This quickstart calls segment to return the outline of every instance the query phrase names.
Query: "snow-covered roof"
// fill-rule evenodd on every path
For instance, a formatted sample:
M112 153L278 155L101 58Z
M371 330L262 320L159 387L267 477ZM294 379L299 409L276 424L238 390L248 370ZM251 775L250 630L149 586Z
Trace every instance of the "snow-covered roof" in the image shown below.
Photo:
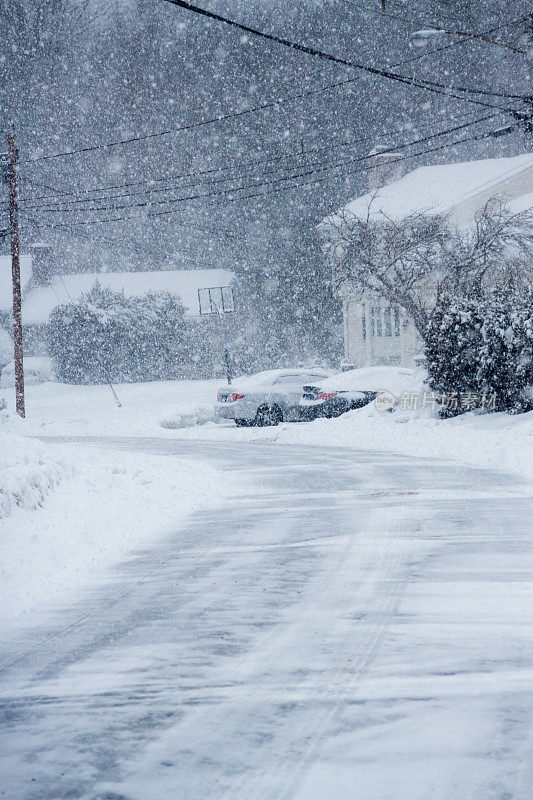
M533 191L533 154L529 153L511 158L498 158L423 167L417 168L400 179L380 188L376 194L369 192L348 203L334 216L324 220L324 225L338 222L342 214L366 219L370 208L371 217L381 214L389 218L398 220L415 213L427 213L434 214L449 213L460 208L476 211L475 199L496 194L507 194L506 188L512 198Z
M522 195L509 202L508 205L509 208L512 213L520 213L528 210L533 208L533 187L530 193Z
M12 307L12 264L10 255L0 255L0 311L9 311ZM32 273L32 259L30 255L21 255L20 258L21 283L22 291L26 288L31 277Z
M178 295L186 309L187 317L199 316L198 289L231 285L235 277L232 271L221 269L192 269L188 270L130 272L84 273L54 276L49 285L36 287L28 294L23 303L23 321L27 324L42 324L48 321L50 313L56 306L78 300L82 294L88 293L96 283L115 292L123 292L127 296L141 296L149 292L168 292Z

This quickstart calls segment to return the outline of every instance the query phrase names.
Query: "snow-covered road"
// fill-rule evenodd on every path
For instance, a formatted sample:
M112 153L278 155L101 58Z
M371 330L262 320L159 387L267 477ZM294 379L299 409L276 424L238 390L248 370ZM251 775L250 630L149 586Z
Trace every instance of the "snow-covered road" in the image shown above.
M532 631L531 502L527 489L506 476L384 454L254 443L98 439L98 444L152 453L168 453L179 459L205 460L245 478L246 493L220 509L196 513L183 528L117 567L106 585L89 590L74 607L56 609L46 626L12 637L1 654L0 796L14 800L315 800L527 800L531 786Z

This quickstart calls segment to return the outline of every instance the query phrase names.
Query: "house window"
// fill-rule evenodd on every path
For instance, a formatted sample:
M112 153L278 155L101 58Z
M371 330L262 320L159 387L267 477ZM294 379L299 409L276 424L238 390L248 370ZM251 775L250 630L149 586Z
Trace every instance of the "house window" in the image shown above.
M370 306L370 331L373 338L390 338L400 336L400 312L399 307L395 305L386 307L376 306ZM365 315L365 306L363 303L362 330L363 339L366 339L367 333Z
M382 319L382 310L380 306L375 306L375 317L376 337L381 338L383 334Z
M384 323L384 335L387 337L392 337L392 316L393 310L390 306L383 309Z
M397 337L401 336L400 335L400 312L399 308L396 304L393 308L394 310L394 335Z

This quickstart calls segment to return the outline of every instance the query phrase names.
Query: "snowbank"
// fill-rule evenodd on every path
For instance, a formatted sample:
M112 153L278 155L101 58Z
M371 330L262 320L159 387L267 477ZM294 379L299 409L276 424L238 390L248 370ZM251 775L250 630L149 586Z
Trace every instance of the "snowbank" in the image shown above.
M40 442L23 438L7 430L7 422L0 421L0 520L9 517L16 508L35 509L43 505L45 497L69 469L65 463L55 457L49 448L45 448Z
M213 420L213 409L202 408L191 404L185 404L177 407L168 409L161 418L160 424L162 428L169 429L177 429L202 425Z
M418 413L395 408L392 412L380 411L375 402L331 420L321 419L306 424L281 426L275 437L280 443L349 447L356 449L385 450L426 459L436 458L486 469L493 469L517 474L528 480L533 480L533 413L510 415L503 413L481 414L472 412L447 420L438 419L427 406Z
M0 520L0 626L4 629L37 622L39 613L59 601L63 604L70 596L79 597L79 590L102 580L106 569L161 537L176 534L187 515L199 508L217 505L237 490L233 480L207 465L181 458L74 445L61 445L58 449L75 468L74 474L62 481L39 511L19 510L8 519ZM39 473L34 467L42 456L43 446L34 441L23 441L31 471ZM16 459L16 448L20 446L20 437L13 437L12 457Z

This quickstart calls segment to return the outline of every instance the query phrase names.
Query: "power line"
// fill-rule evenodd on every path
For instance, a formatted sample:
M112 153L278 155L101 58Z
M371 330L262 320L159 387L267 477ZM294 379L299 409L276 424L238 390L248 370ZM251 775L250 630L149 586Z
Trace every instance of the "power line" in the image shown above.
M38 209L50 212L70 213L108 211L113 211L136 207L142 207L167 204L186 199L198 199L209 196L214 193L198 194L185 198L168 198L160 200L149 199L138 202L98 206L91 208L85 207L81 209L76 209L69 206L58 207L42 206L34 206L30 205L25 208ZM420 137L412 141L388 148L384 152L402 149L453 133L497 116L494 114L486 116L474 121L464 123L435 133ZM342 165L370 159L372 155L366 155L331 165L326 162L319 162L312 166L318 171L335 168ZM237 191L243 188L251 188L260 184L248 184L243 187L228 187L214 194ZM189 185L170 187L168 191L176 189L191 188L199 184L197 182ZM237 176L213 181L210 185L226 180L238 180ZM300 176L290 175L276 180L285 180ZM109 197L101 199L110 200L117 199L117 197ZM146 196L146 192L140 192L143 196ZM271 174L277 170L270 170ZM99 202L95 200L90 202ZM268 170L265 174L269 174Z
M405 132L405 128L403 127L386 133L341 141L334 144L321 146L317 148L309 148L299 152L285 154L281 156L249 161L236 160L228 167L215 167L205 170L194 172L183 173L164 178L159 177L119 184L115 184L84 190L71 191L58 189L48 184L36 180L32 177L26 176L25 181L33 185L50 190L54 194L35 197L30 197L25 200L25 208L39 200L48 200L55 203L61 203L61 197L81 196L134 186L149 186L155 182L169 182L176 179L198 175L211 174L237 168L251 169L255 165L265 164L274 161L280 161L298 158L305 154L318 152L324 150L335 150L339 148L349 147L356 143L367 141L374 141ZM78 202L86 202L106 199L105 195L99 198L86 197ZM460 115L459 119L471 119L472 114ZM78 199L67 202L77 203ZM147 192L157 191L148 188ZM234 179L229 176L227 180Z
M423 155L435 152L464 143L483 139L494 136L495 131L489 131L483 134L479 134L441 145L437 147L399 157L390 161L389 163L395 163L400 162ZM330 181L333 177L329 177L313 179L302 183L291 186L277 187L267 192L241 196L234 198L228 198L229 201L237 201L268 196L283 191L295 189ZM365 172L366 168L355 170L351 170L334 177L336 179ZM157 216L170 213L170 211L155 212L152 216ZM213 201L208 205L216 205L225 202L224 200Z
M187 172L168 177L154 178L94 188L80 193L66 191L41 197L29 198L21 203L21 208L45 208L53 211L53 207L47 205L35 206L35 202L43 200L56 204L62 203L61 197L74 195L75 199L67 201L72 204L94 203L100 200L112 199L140 194L148 194L186 187L177 185L157 188L148 188L143 192L127 191L122 194L96 197L80 196L110 191L114 189L127 189L140 186L148 187L154 183L169 183L173 180L178 180L182 178L206 176L230 170L252 170L259 166L296 159L311 153L317 153L324 150L331 151L352 146L365 141L375 141L382 138L388 138L399 133L405 133L404 129L398 129L378 136L367 136L345 141L331 145L326 145L297 152L273 157L244 161L237 161L233 164L226 167L215 167L203 170ZM239 176L230 175L224 178L214 179L211 183L216 183L233 180L237 180ZM469 122L474 125L498 115L489 115ZM44 188L52 189L52 187L42 184ZM27 178L30 183L34 182L31 178ZM466 114L466 119L472 116ZM207 176L201 180L207 180Z
M459 44L467 39L478 39L490 44L504 48L507 48L518 54L525 54L525 51L508 44L487 39L486 35L497 31L504 27L508 27L519 22L523 22L525 18L521 18L517 21L511 22L506 22L480 33L476 32L453 31L445 29L440 22L428 21L426 17L423 22L428 25L441 31L446 34L467 37L443 48L438 48L439 50ZM381 18L391 19L408 23L414 25L420 24L418 21L396 15L364 5L358 4L357 8L352 7L348 0L339 0L352 11L359 15L360 10L366 11ZM417 57L423 57L424 53Z
M525 96L496 92L474 87L455 86L451 87L439 82L407 76L384 69L369 66L338 57L314 47L305 45L265 32L189 3L184 0L162 0L183 9L222 23L297 51L318 57L329 61L358 69L367 73L403 83L430 91L444 92L449 96L450 89L457 92L503 98L510 100L526 100Z
M288 180L296 179L353 163L357 163L369 157L362 157L318 170L313 170L267 182L204 194L181 198L177 198L167 201L168 205L225 194L224 200L212 201L207 205L215 205L227 202L235 202L248 199L267 196L280 192L317 184L361 173L366 171L366 167L355 170L349 170L338 175L313 178L291 186L276 187L275 184ZM155 212L151 212L145 215L123 215L96 220L80 221L68 224L61 223L51 224L41 224L37 227L65 229L70 230L74 227L79 226L85 227L95 224L106 224L112 222L151 218L176 213L176 208ZM477 134L432 148L392 159L390 163L395 163L449 148L466 142L480 140L494 135L494 131L489 131L482 134ZM265 192L234 197L229 192L244 191L248 188L259 188L267 187L274 187ZM152 205L152 203L130 205L129 208ZM409 146L416 142L406 143L403 147ZM395 149L401 149L401 145Z
M112 141L21 160L20 163L34 163L66 156L83 154L149 140L240 117L278 106L356 82L357 78L351 78L304 91L286 98L277 99L243 110L215 116L177 127ZM450 87L423 79L406 76L344 60L318 50L294 43L260 32L206 11L199 9L197 12L243 29L254 34L280 43L293 49L299 50L345 66L354 67L373 74L382 76L412 86L445 95L450 98L460 100L485 107L513 113L511 109L452 94L455 90L509 99L527 99L519 95L512 95L462 87ZM176 0L163 0L195 11L198 7ZM404 62L399 62L395 67L414 59L409 59ZM444 91L435 87L442 87Z
M148 140L197 128L219 122L237 118L271 108L316 94L320 92L340 87L358 80L352 78L305 91L287 98L283 98L271 101L240 111L217 115L209 118L178 127L113 141L62 152L21 160L20 163L33 163L73 155L82 154Z

